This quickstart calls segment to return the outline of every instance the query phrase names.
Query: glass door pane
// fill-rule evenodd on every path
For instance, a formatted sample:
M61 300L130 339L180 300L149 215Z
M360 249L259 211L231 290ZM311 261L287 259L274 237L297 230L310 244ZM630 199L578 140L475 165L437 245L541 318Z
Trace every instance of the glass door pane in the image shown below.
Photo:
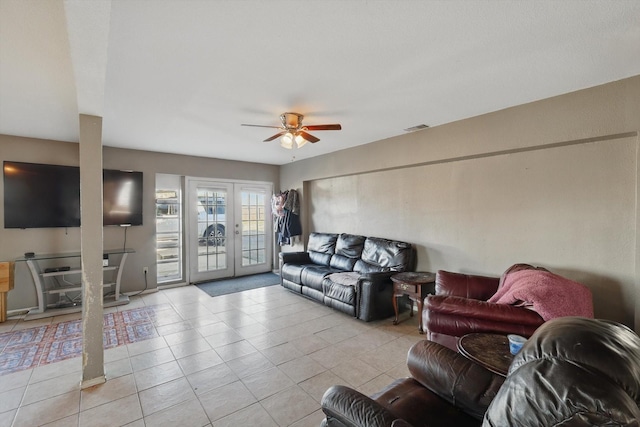
M205 188L201 187L197 189L198 233L198 272L225 269L227 268L226 245L226 211L228 196L226 191L221 189Z
M233 233L229 239L228 231L234 229L229 227L233 218L233 188L232 184L203 179L187 179L188 201L188 212L189 222L188 226L189 234L188 238L190 282L198 282L232 276L234 268L233 261L233 250L234 246Z
M158 284L181 281L183 277L183 242L182 201L180 177L158 174L156 178L157 185L156 192L156 239L157 267L156 276Z
M236 276L269 271L271 267L271 232L269 210L271 187L267 185L262 186L243 184L235 184L235 188L237 212L241 212L241 217L236 219L236 235L239 240L236 247Z
M242 266L253 265L265 262L265 228L264 224L265 218L265 195L248 192L241 192L242 204L242 242L241 246L242 256Z

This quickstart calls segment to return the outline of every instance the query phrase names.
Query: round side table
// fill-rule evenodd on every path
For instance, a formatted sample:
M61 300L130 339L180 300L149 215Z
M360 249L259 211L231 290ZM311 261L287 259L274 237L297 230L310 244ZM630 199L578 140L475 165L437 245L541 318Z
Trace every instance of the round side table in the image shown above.
M494 373L506 377L508 372L509 367L514 357L510 352L508 340L506 335L487 333L470 333L460 338L457 345L460 354L477 363Z

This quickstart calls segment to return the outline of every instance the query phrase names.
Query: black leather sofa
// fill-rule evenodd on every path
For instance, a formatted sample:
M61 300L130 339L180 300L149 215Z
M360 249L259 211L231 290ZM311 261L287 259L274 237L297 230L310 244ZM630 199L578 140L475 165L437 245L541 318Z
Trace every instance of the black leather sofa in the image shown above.
M411 244L404 242L358 235L314 232L310 234L306 252L280 252L280 267L281 285L289 290L315 300L364 321L371 321L389 317L394 314L392 302L393 285L390 278L394 273L412 270L415 262L415 251Z
M493 373L441 344L426 340L416 343L408 353L407 363L411 377L397 380L370 398L348 387L340 385L333 386L326 391L322 400L322 408L326 416L321 426L409 427L413 426L450 427L481 426L485 427L512 426L530 427L571 426L640 426L640 338L634 331L616 322L579 317L559 317L546 322L535 331L512 361L506 379Z

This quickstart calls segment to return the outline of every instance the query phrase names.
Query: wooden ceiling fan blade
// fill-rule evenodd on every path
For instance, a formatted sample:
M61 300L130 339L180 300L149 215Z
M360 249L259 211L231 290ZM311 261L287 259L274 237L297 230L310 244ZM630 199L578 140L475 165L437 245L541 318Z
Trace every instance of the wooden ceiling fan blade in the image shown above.
M320 139L304 131L299 131L299 135L306 140L312 143L318 142L319 140Z
M241 126L253 127L270 128L280 129L283 127L279 126L262 125L248 124L241 124Z
M268 142L278 138L288 132L286 131L282 131L264 140L263 142Z
M341 130L341 125L339 124L324 124L322 125L305 125L304 127L308 130L312 131L327 130Z

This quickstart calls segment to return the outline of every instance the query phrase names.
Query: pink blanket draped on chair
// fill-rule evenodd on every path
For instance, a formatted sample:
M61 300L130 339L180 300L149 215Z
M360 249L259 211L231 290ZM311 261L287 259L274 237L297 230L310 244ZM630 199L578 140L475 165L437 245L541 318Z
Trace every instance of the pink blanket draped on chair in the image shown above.
M511 273L505 277L503 285L487 302L516 305L530 306L546 321L554 318L568 316L578 316L594 318L592 296L590 289L579 283L546 271L534 270L523 270Z

